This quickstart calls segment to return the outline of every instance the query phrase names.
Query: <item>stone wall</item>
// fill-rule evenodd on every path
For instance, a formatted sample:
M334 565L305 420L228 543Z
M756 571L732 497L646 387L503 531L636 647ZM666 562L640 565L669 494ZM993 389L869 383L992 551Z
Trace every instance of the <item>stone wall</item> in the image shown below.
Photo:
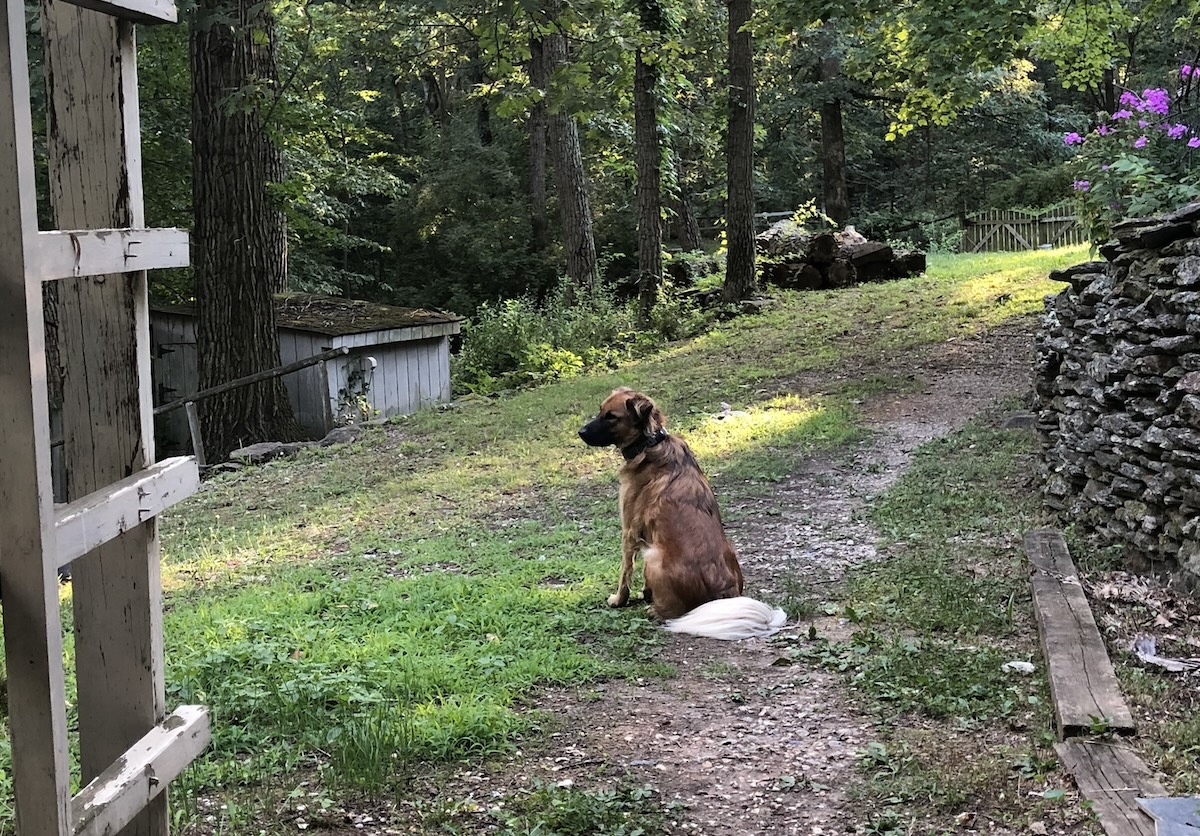
M1089 262L1052 274L1051 278L1069 283L1057 296L1048 298L1037 348L1036 385L1038 400L1037 432L1041 443L1045 502L1067 522L1078 522L1108 542L1122 545L1130 556L1141 556L1180 573L1192 583L1200 582L1200 206L1197 202L1164 217L1127 221L1114 230L1114 238L1099 249L1104 261Z

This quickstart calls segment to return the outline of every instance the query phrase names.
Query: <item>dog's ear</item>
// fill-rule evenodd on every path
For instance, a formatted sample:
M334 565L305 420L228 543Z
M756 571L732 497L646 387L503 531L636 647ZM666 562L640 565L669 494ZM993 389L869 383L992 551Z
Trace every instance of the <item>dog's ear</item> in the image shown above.
M626 408L637 426L649 433L657 432L663 425L664 417L652 400L643 394L635 393L626 400Z

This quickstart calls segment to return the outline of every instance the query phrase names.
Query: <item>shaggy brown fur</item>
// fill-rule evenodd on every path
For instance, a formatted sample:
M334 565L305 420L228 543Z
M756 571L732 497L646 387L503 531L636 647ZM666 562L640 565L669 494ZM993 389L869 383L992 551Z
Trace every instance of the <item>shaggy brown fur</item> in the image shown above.
M714 492L685 441L666 432L664 415L646 395L624 387L614 390L602 404L598 414L578 432L583 441L592 446L616 445L627 459L620 472L620 508L622 523L622 567L619 588L608 600L609 606L618 607L628 604L636 553L642 549L645 581L644 596L660 619L674 619L707 602L742 595L743 577L734 548L725 534Z

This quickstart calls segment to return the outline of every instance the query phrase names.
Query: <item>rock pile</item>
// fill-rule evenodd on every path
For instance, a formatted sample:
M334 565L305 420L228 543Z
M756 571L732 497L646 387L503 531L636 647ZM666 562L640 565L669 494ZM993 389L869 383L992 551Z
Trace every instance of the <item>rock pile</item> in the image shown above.
M1200 581L1200 202L1159 218L1130 220L1115 228L1113 239L1099 249L1105 261L1088 262L1050 275L1069 284L1058 296L1049 298L1038 343L1036 386L1039 403L1037 429L1043 452L1044 497L1048 506L1068 519L1081 522L1108 541L1123 545L1128 553L1164 563L1194 583Z
M925 253L916 252L895 252L889 244L869 240L850 226L839 232L813 232L789 219L774 224L756 237L763 281L780 287L802 289L840 288L856 284L911 277L924 272L926 265Z

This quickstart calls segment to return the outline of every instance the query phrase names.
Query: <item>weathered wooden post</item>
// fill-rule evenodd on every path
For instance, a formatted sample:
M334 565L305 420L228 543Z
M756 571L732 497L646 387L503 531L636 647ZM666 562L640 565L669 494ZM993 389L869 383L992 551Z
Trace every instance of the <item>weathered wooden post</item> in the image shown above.
M179 230L143 229L134 22L174 21L175 7L167 0L80 0L91 12L48 0L45 12L52 203L60 232L37 229L27 55L23 0L6 0L0 19L0 353L0 399L0 562L18 829L20 836L60 836L124 832L166 836L165 787L208 742L208 715L201 706L185 706L164 718L161 596L155 515L195 490L199 477L193 458L154 462L146 270L187 265L187 237ZM68 503L53 506L42 284L59 281L59 330ZM71 799L56 567L72 561L83 791Z

